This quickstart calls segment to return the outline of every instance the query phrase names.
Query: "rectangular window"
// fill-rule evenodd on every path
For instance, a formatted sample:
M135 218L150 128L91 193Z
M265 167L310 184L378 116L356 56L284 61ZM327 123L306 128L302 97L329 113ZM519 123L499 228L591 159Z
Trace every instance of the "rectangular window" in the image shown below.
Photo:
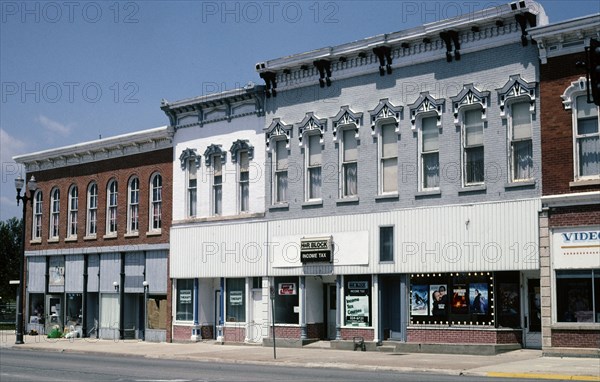
M299 306L299 295L298 291L299 285L299 277L275 277L274 282L275 298L274 302L276 307L275 312L275 322L279 324L299 324L299 315L298 310L294 308Z
M159 174L155 174L152 178L151 185L152 189L151 191L150 210L150 214L151 230L156 231L160 230L162 226L162 176Z
M187 197L187 207L188 217L195 217L197 212L197 172L196 161L194 157L188 161L187 169L188 167L188 174Z
M321 199L321 189L322 181L321 177L322 155L322 148L319 135L308 135L308 152L307 167L308 195L308 200L316 200Z
M245 278L234 278L232 279L226 279L226 299L227 297L226 306L226 322L246 322L245 311L246 300L245 295Z
M239 154L239 200L240 212L249 212L249 156L247 151L240 151Z
M68 233L68 237L76 237L77 235L78 199L78 187L74 186L70 188L69 197L69 202Z
M464 128L463 147L464 151L463 155L464 159L464 181L465 185L480 184L484 182L484 156L483 133L483 128L482 111L479 109L464 111Z
M59 225L60 203L60 191L57 189L53 189L51 193L51 199L50 234L50 238L58 238L59 234Z
M287 200L288 178L288 152L285 141L277 141L276 144L275 174L274 179L275 177L274 203L285 203Z
M432 189L439 188L439 130L436 117L428 117L421 120L421 159L420 163L421 167L422 185L422 189Z
M600 301L599 297L600 287L600 269L590 270L556 271L556 284L557 322L564 322L594 323L600 323Z
M41 239L42 232L41 234L42 224L42 192L38 190L35 194L33 204L33 217L32 236L32 240Z
M213 215L222 215L222 166L220 154L213 157Z
M193 321L193 291L194 279L179 279L175 281L177 286L176 305L176 315L175 319L178 321Z
M381 125L380 163L380 187L381 193L398 193L398 167L398 157L397 136L394 124Z
M511 145L512 181L520 181L533 178L532 134L531 119L531 115L528 103L524 102L511 105Z
M97 186L94 182L94 184L90 185L88 191L88 206L87 229L87 236L95 236L97 232L97 219L98 197L98 191Z
M580 96L576 98L577 108L576 113L577 123L575 131L575 145L577 165L577 176L582 178L596 176L600 175L600 140L598 108L596 105L587 103L586 96Z
M355 132L353 129L343 130L342 153L342 197L348 197L357 195L357 161L358 157L357 146L357 141L355 136Z
M370 312L371 310L371 275L362 275L360 276L345 276L344 279L345 286L344 290L345 298L345 326L362 327L367 327L371 326L372 316Z
M128 233L137 233L139 230L139 178L135 178L130 181L129 194L129 201L128 222L129 220L128 229Z
M118 330L120 323L120 317L119 310L120 312L119 298L118 294L114 293L109 294L101 294L101 303L100 310L101 314L100 319L100 328L108 328Z
M108 190L107 216L107 234L113 234L117 232L117 181L112 181L110 182Z
M380 227L379 244L380 242L380 262L394 261L394 226L388 227Z

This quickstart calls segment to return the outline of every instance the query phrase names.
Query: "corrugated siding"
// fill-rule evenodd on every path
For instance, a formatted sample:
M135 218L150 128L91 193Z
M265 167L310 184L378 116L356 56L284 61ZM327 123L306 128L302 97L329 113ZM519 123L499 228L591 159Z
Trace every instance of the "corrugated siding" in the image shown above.
M266 222L250 223L241 223L217 225L200 225L184 227L175 227L171 229L170 278L217 277L263 276L266 271Z
M129 252L125 254L125 292L130 293L143 293L144 269L144 252Z
M83 292L83 267L84 259L83 255L69 255L65 257L65 292L79 293Z
M65 269L65 261L64 256L49 256L49 274L50 276L48 286L48 293L64 293L65 287L64 282L65 282L63 273L62 277L62 281L60 281L60 285L52 285L53 271L57 268L61 269L59 270L64 273Z
M167 293L167 280L168 276L167 271L168 251L148 251L146 254L146 278L149 283L149 294L156 294Z
M28 271L27 288L29 293L45 293L45 283L46 261L46 256L37 256L35 257L28 257Z
M120 282L120 253L111 253L109 254L102 254L100 258L100 292L110 292L114 293L115 291L113 284L113 282Z
M99 255L94 254L90 254L88 257L88 285L87 287L89 292L93 292L98 291L99 287L99 276L100 264Z

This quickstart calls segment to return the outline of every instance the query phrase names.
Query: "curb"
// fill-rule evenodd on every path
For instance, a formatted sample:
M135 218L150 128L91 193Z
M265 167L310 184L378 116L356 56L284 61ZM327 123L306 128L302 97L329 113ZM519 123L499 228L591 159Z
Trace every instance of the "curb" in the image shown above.
M484 374L488 377L510 378L531 379L560 380L583 381L600 381L600 376L574 375L554 374L532 373L520 373L498 372L488 372Z

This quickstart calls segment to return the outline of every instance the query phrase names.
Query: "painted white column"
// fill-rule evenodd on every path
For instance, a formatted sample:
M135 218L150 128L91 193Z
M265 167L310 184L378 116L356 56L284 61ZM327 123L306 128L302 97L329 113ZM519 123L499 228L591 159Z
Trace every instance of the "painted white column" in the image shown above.
M307 338L306 315L306 276L299 276L299 317L301 332L300 339L303 340Z
M246 321L245 328L245 335L244 342L250 342L252 333L254 329L251 324L252 320L252 311L251 307L253 303L252 296L252 290L251 292L252 284L252 278L247 277L245 280L245 323Z
M338 275L336 279L336 286L337 290L336 297L336 307L337 311L336 320L336 340L342 340L341 331L341 327L344 321L345 304L343 303L344 299L344 275Z
M379 332L380 327L379 316L379 287L378 274L374 274L372 277L372 288L371 292L372 310L372 315L371 320L372 326L374 330L374 342L379 342L380 333Z

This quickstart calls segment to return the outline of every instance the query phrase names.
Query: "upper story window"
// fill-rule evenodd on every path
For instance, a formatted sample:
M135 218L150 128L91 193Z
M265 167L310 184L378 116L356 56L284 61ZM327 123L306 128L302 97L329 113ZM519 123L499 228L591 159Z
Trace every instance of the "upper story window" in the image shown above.
M379 142L379 154L380 160L379 167L380 193L384 194L389 193L398 193L398 142L395 124L385 124L381 126L381 132Z
M275 141L275 148L274 185L274 204L287 202L288 178L288 150L286 146L286 141L282 140Z
M117 207L118 187L118 182L114 179L108 183L107 192L107 201L106 224L106 233L110 235L116 234L117 230Z
M139 232L139 199L140 185L139 178L134 177L130 179L128 189L128 198L127 227L127 233L135 233Z
M349 197L357 195L358 191L357 178L357 165L358 155L356 133L355 129L346 129L342 131L342 141L341 166L342 184L341 191L342 197Z
M42 235L42 190L37 190L34 195L33 202L33 210L32 233L32 240L40 240Z
M379 233L380 259L381 262L394 261L394 226L382 226Z
M59 237L59 227L60 205L60 192L58 188L54 188L51 192L50 201L50 229L49 236L51 239L55 239Z
M239 190L239 206L240 212L249 212L249 155L248 151L241 151L238 153L239 159L238 157L239 168L238 166L239 174L238 172Z
M196 159L188 159L187 168L187 217L195 217L197 213L197 172Z
M510 105L509 110L510 120L509 118L510 149L511 177L512 181L521 181L533 178L533 161L532 138L532 130L530 106L529 102L518 102Z
M462 142L463 156L463 184L466 186L480 184L484 183L484 162L483 125L482 111L479 107L478 109L465 110L463 116Z
M98 189L97 184L94 182L88 186L87 199L87 219L86 236L95 236L97 232L97 220L98 198Z
M308 142L306 154L306 190L307 200L319 200L323 197L321 191L322 185L322 148L320 140L320 135L315 134L311 134L307 136Z
M160 231L162 226L162 177L159 173L155 173L151 178L150 185L151 183L150 202L150 215L149 219L150 223L150 231Z
M422 190L435 189L439 188L439 128L437 125L437 118L433 116L434 117L425 117L421 119L421 128L419 132L420 142L419 146L420 152L420 161L419 161L421 180L420 182Z
M213 191L213 215L222 215L222 199L223 177L222 164L220 155L214 155L213 160L213 181L212 185Z
M68 237L77 237L78 212L78 190L77 186L73 185L69 190L68 211Z
M600 176L600 154L599 107L594 104L587 103L587 98L584 94L576 97L576 104L573 110L574 133L575 169L576 179L596 178Z

